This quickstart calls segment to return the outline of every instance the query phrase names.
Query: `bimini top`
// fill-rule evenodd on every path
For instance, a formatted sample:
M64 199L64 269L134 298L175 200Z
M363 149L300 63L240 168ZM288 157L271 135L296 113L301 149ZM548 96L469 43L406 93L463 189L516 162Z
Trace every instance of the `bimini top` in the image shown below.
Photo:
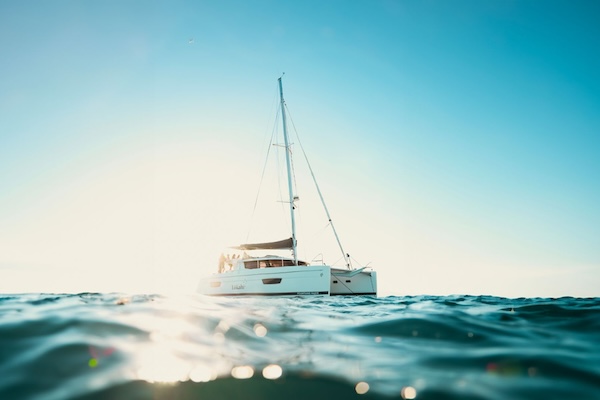
M239 250L246 250L281 249L293 249L293 239L291 238L280 240L280 241L264 243L246 244L242 244L238 246L232 247Z

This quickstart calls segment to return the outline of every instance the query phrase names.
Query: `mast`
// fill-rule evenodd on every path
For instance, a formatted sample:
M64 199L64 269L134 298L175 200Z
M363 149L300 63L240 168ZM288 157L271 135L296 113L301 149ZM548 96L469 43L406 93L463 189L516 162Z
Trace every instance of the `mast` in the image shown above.
M294 264L298 266L297 248L294 204L295 197L294 197L291 172L291 165L290 156L291 150L288 137L285 110L285 104L283 96L282 81L282 77L278 78L280 97L280 102L281 108L283 129L285 149L288 184L290 211L292 234L292 251L294 259Z

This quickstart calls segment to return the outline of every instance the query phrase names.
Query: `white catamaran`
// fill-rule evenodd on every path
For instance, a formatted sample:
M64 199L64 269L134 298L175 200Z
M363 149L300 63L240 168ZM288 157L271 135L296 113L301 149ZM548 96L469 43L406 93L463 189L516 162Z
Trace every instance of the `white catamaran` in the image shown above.
M281 78L278 78L279 92L285 150L291 224L291 237L277 242L246 244L232 247L243 252L239 257L227 258L221 255L218 272L200 280L196 291L202 294L217 296L251 296L255 295L280 296L313 295L377 295L377 281L376 272L370 266L356 269L351 266L349 255L344 251L318 186L316 187L346 264L346 268L333 267L324 263L312 264L298 259L295 214L295 198L292 181L290 141L288 137L284 98ZM291 250L291 257L269 255L265 256L251 256L248 252L260 250Z

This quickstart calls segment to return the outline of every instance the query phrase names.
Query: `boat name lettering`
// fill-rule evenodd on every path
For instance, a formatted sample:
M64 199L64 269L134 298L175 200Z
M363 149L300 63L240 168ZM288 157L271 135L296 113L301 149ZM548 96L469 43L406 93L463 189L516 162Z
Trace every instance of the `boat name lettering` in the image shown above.
M232 290L241 289L245 289L245 285L243 284L235 284L233 285L232 286Z

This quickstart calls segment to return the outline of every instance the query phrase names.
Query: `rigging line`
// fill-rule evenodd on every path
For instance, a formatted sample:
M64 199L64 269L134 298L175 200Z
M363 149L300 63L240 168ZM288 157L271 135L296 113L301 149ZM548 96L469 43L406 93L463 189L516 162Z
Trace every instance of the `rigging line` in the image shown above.
M291 142L289 145L289 149L286 150L289 151L290 157L291 166L293 179L295 190L295 195L299 197L298 190L298 186L297 184L295 171L295 167L292 155Z
M285 150L287 152L289 152L289 156L291 172L293 181L294 190L295 190L294 194L294 198L290 199L290 201L296 213L296 216L300 217L300 213L296 206L295 202L295 198L299 198L299 190L296 177L294 159L293 157L292 146L293 143L290 142ZM284 102L285 108L289 114L289 110L286 103ZM303 218L297 218L297 222L301 222L299 221Z
M341 260L344 258L342 257L338 258L333 264L330 265L334 266Z
M350 256L351 260L353 261L361 267L364 267L362 266L366 267L369 263L365 265L364 265L354 258L355 257Z
M248 241L252 227L254 218L256 211L259 198L269 158L269 156L275 134L276 129L279 118L279 111L277 111L276 115L271 134L271 136L264 163L263 162L263 167L260 180L259 185L256 196L253 209L250 220L250 226L249 226L246 238L246 242Z
M279 202L281 205L282 212L285 216L286 209L285 211L285 203L290 203L287 201L285 201L283 191L284 191L282 187L282 172L280 172L284 169L281 167L281 162L279 154L277 158L276 156L276 160L277 166L276 164L277 177L277 181L279 198ZM279 152L279 145L277 145L277 153L280 153Z
M322 241L322 234L326 231L330 224L328 223L319 230L310 231L311 235L307 236L307 238L305 241L305 248L312 248L315 243L321 243ZM341 259L341 258L336 261L336 263Z
M287 148L285 148L285 151L289 152L291 168L291 171L293 179L293 183L295 191L295 195L299 197L298 192L298 187L296 178L294 160L292 150L292 143L289 143ZM289 109L286 102L284 102L284 106L287 111L289 117ZM293 201L293 199L290 200ZM296 136L297 138L297 133ZM281 146L284 147L286 146Z
M285 153L283 153L283 157L281 156L280 149L283 148L286 152L287 150L284 145L277 143L273 143L271 147L276 147L275 166L276 175L275 177L277 180L277 193L276 193L279 197L278 203L280 203L282 215L286 215L286 204L290 204L290 201L285 199L284 193L285 189L282 185L282 181L285 181L284 174L285 168L282 167L282 158L285 158ZM292 228L289 225L289 221L284 217L282 218L289 230ZM278 131L279 129L279 125L278 123L275 129ZM280 114L278 110L278 117Z
M295 195L299 197L298 190L299 189L297 183L295 171L295 167L293 155L292 148L293 143L290 142L287 149L285 150L289 152L291 167L291 169L295 191ZM289 116L289 110L287 106L287 103L284 104ZM290 119L291 121L291 116ZM293 126L293 121L292 124Z
M350 269L350 262L349 258L347 254L344 250L334 225L327 207L313 171L305 151L302 144L289 110L288 111L288 116L292 124L293 129L307 164L322 204L323 206L329 222L330 223L339 248L342 253L347 268Z

